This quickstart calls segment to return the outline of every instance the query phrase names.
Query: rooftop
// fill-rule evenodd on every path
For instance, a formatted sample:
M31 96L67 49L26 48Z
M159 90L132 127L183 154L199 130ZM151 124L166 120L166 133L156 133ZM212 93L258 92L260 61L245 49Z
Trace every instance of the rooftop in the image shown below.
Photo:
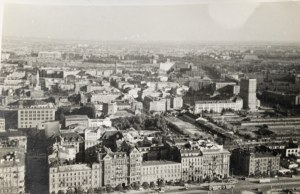
M17 148L11 148L5 147L7 148L1 148L0 151L0 168L2 167L6 167L21 166L25 164L25 158L24 153L19 152Z
M151 161L146 161L142 162L142 166L146 166L157 165L165 165L176 164L180 164L180 163L172 161L162 160L155 160Z

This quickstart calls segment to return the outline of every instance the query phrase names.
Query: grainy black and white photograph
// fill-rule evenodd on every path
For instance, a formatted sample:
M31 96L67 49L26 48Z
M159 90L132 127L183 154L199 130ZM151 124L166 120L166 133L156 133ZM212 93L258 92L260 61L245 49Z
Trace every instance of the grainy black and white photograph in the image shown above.
M0 161L0 194L204 194L300 194L300 0L0 0L0 7Z

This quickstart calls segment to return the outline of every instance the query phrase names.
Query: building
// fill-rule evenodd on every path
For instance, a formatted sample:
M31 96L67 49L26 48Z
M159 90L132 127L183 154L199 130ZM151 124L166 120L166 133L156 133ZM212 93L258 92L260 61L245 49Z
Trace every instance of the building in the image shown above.
M67 127L71 125L78 124L76 125L88 126L89 124L89 119L87 115L66 115L64 121L64 127Z
M45 59L61 59L61 53L59 52L52 52L42 51L38 53L38 58Z
M102 90L97 90L84 94L81 95L81 102L84 103L98 103L96 102L103 103L109 103L116 100L121 94L117 89L113 89L112 87L112 91Z
M84 138L78 134L74 132L71 132L67 133L61 133L59 137L58 138L59 144L63 146L70 146L75 147L76 153L83 153L84 147Z
M103 103L103 114L106 115L110 115L115 114L118 110L118 106L116 102L109 102L107 103Z
M228 150L224 149L222 145L212 144L207 144L207 146L201 148L202 153L203 157L202 159L203 161L202 172L204 176L204 178L216 176L223 177L221 178L229 177L230 167L230 153Z
M295 143L290 143L285 149L285 156L288 157L288 156L293 155L297 157L299 157L300 155L300 145Z
M300 95L297 93L289 93L274 91L267 90L262 92L262 97L265 101L283 105L286 106L295 106L300 104Z
M123 186L132 185L137 182L137 183L141 183L141 172L142 156L140 152L135 148L133 148L133 149L127 152L112 152L109 150L99 154L99 159L101 167L103 174L103 186L108 185L110 185L114 187L120 184L121 185Z
M243 78L245 79L241 79L240 84L240 95L243 100L244 101L243 106L244 109L248 109L252 111L252 110L256 110L257 106L257 102L256 91L257 83L256 79L247 79Z
M213 84L213 91L214 91L218 90L227 86L233 86L237 84L234 82L216 82L214 83Z
M148 183L152 182L156 183L160 178L160 180L169 181L167 182L172 181L176 182L180 180L182 171L181 170L181 163L171 161L161 160L156 160L152 161L146 161L142 163L141 174L141 183L148 182Z
M112 125L112 121L108 118L104 118L106 119L91 119L87 120L89 121L88 127L98 127L102 126L111 127Z
M145 96L143 103L143 108L148 112L152 111L159 112L165 112L167 108L166 99L164 98L148 96Z
M167 108L169 109L173 109L177 110L182 108L183 104L183 100L182 97L178 96L171 96L170 99L170 107Z
M66 165L68 164L58 165L53 162L54 163L50 163L49 172L49 193L52 194L56 194L60 191L66 192L69 188L75 188L79 186L83 189L87 190L90 188L97 188L101 187L102 173L100 166L97 162L91 165L85 164L74 164Z
M25 193L25 155L27 140L23 135L19 141L19 136L14 137L7 133L4 137L1 133L0 142L0 193L6 194L7 193Z
M238 111L242 109L243 107L243 101L241 98L237 97L233 98L235 99L223 100L209 100L199 101L195 101L194 112L194 114L198 114L203 112L206 111L212 111L217 113L221 113L223 109L230 109L236 111Z
M5 132L5 118L0 117L0 132Z
M183 181L199 181L204 178L204 175L202 171L203 161L202 153L200 149L196 148L191 148L193 149L181 149L180 152L180 157L182 169L182 173L181 177Z
M259 146L261 147L249 148L238 148L232 151L231 160L231 165L237 173L247 176L251 176L255 175L257 176L261 175L266 176L276 175L279 169L280 165L280 154L278 154L263 146Z
M30 101L26 102L21 102L18 109L18 128L35 128L40 124L43 122L47 121L51 121L55 120L55 114L56 108L54 104L52 103L48 103L40 101Z

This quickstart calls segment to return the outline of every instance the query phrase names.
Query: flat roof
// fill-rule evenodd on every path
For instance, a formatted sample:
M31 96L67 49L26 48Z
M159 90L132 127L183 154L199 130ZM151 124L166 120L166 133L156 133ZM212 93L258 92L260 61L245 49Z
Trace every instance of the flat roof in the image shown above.
M176 165L177 164L182 164L177 162L172 161L162 160L155 160L153 161L146 161L142 162L142 166L146 166L157 165L168 165L172 164Z

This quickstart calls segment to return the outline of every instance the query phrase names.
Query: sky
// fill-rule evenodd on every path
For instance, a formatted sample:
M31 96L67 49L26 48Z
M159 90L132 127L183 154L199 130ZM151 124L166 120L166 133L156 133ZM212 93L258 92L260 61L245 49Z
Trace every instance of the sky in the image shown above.
M158 1L142 0L138 1L134 0L115 0L107 1L85 0L51 0L53 1L45 0L41 1L33 0L13 0L5 3L3 15L3 26L2 32L4 36L58 39L113 41L123 40L138 41L257 41L280 42L300 42L300 1L269 1L265 2L262 0L201 0L162 0Z

